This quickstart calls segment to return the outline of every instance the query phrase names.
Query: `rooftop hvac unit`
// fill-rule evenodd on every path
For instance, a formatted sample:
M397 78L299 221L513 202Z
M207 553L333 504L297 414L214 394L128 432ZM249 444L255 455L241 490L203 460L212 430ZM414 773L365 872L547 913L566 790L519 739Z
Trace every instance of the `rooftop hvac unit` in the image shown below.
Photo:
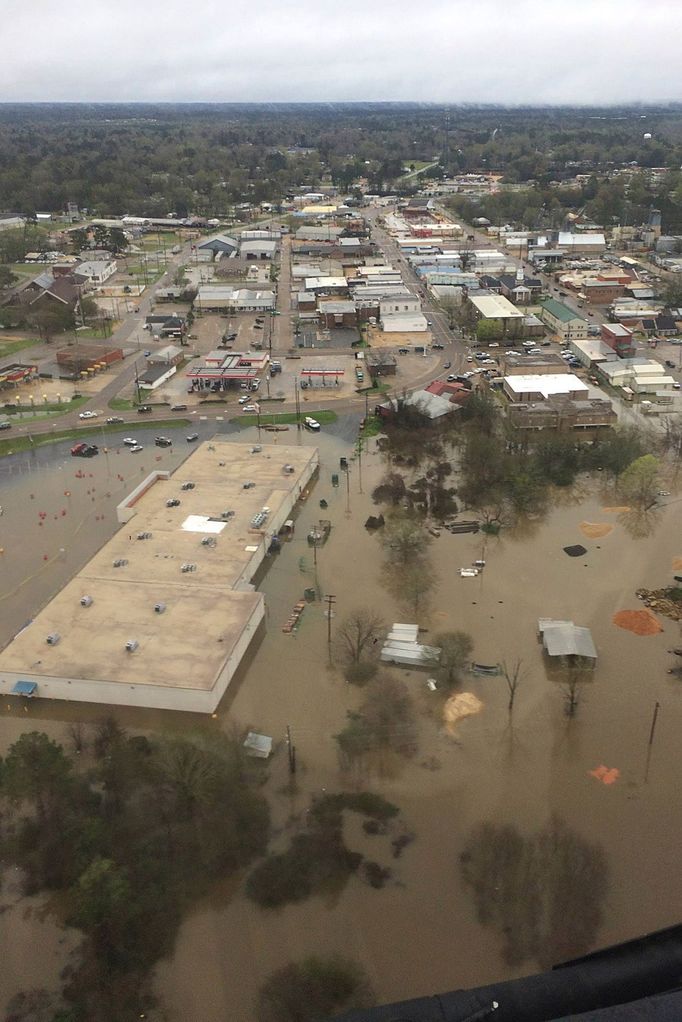
M83 607L87 607L91 606L93 602L93 597L86 595L80 598L80 605Z
M137 534L137 539L140 540L144 540L151 539L152 537L152 533L148 532L141 532Z
M125 648L127 652L132 653L138 648L139 644L137 640L128 640L125 644Z
M194 572L196 569L196 564L192 563L184 563L181 567L181 572L185 573L190 572Z
M55 646L60 640L60 634L55 632L56 633L51 633L47 635L46 641L48 645Z
M159 602L154 605L154 609L155 613L160 614L164 613L166 608L166 604L162 602Z
M122 567L127 565L128 563L127 559L120 558L113 561L113 567L116 568Z

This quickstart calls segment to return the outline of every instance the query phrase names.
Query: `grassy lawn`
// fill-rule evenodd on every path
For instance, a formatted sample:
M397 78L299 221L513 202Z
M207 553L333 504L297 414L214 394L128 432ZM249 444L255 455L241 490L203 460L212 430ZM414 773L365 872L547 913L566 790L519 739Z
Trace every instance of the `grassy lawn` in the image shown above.
M0 457L47 445L65 439L74 439L79 441L90 438L102 440L102 426L90 426L83 428L76 428L39 434L32 437L26 436L20 436L13 438L4 438L0 440ZM186 427L193 424L187 419L158 420L153 424L160 432L175 427ZM105 433L122 432L130 433L135 424L123 423L105 426L103 422Z
M26 404L22 405L6 404L2 406L2 414L9 416L23 412L35 412L37 417L42 417L46 414L64 414L68 412L76 410L91 399L89 395L74 397L73 399L59 403L55 402L39 403L37 401L35 405Z
M283 424L296 424L297 416L295 412L290 413L276 413L268 414L264 413L260 415L260 425ZM330 410L310 411L306 409L301 411L301 421L307 416L314 418L322 425L334 423L337 419L337 414ZM258 425L259 420L258 416L249 413L229 421L246 427Z
M4 358L11 355L40 343L38 339L34 338L27 338L15 340L10 340L5 342L2 336L0 336L0 357Z
M129 411L136 407L135 403L130 399L116 397L111 399L108 403L109 408L116 411Z
M107 329L106 337L101 327L95 325L78 328L77 335L79 339L108 339L111 335L120 325L120 321L110 320L108 323L112 330Z
M19 278L33 278L37 276L45 269L47 264L29 264L19 263L17 264L10 264L10 268Z
M384 425L380 418L377 416L370 415L365 421L365 423L361 430L360 435L362 439L367 439L378 435L384 433Z

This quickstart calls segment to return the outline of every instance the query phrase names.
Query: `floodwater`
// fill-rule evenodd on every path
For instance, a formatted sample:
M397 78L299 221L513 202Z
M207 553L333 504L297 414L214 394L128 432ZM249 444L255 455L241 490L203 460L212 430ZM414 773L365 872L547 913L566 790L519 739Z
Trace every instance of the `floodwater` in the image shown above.
M307 585L337 597L332 625L362 605L378 609L387 622L415 618L380 587L380 542L363 527L372 506L368 494L383 470L379 453L363 456L361 493L357 461L335 489L330 478L350 444L327 434L300 440L321 446L321 475L299 515L294 539L274 559L261 584L267 602L266 636L231 686L215 720L147 711L115 711L123 725L134 729L249 726L273 736L277 744L266 788L280 845L305 812L312 794L363 784L399 805L401 825L415 836L396 861L386 840L349 827L351 846L394 870L392 880L378 892L353 876L343 892L267 913L246 900L240 878L219 886L193 909L179 931L174 955L156 968L155 987L171 1020L253 1019L258 987L274 968L309 954L344 953L364 963L380 1002L517 976L548 964L542 953L564 958L679 921L682 880L677 864L682 831L677 773L677 739L682 723L682 682L666 672L675 662L666 650L680 644L680 627L664 618L661 634L639 638L611 623L617 610L638 608L634 590L668 584L672 558L682 555L681 506L675 496L645 521L602 509L619 503L611 493L565 492L549 517L497 538L443 533L430 546L438 586L418 620L430 633L459 628L473 635L478 662L521 661L522 675L511 720L502 677L471 677L461 686L482 701L483 709L448 733L442 723L443 694L429 692L422 672L393 669L413 693L420 748L412 761L392 760L361 778L340 773L333 737L365 696L329 664L324 604L307 606L297 635L280 630ZM3 642L110 533L115 524L114 505L158 455L164 463L180 456L146 448L142 455L114 455L82 462L54 456L27 478L19 469L3 478L3 584L14 588L13 598L0 604ZM563 686L549 677L536 636L538 617L569 618L590 628L600 657L594 675L579 685L577 714L567 719ZM97 719L103 711L78 704L34 704L25 713L17 706L0 707L0 748L29 725L64 739L66 721ZM319 516L332 520L332 534L314 562L305 534ZM293 790L288 784L284 740L290 726L299 768ZM612 524L610 534L590 540L579 527L583 522ZM487 567L477 579L460 578L458 569L482 557ZM53 517L67 487L72 493L73 516ZM571 559L561 548L581 542L586 555ZM653 746L647 746L655 703L660 705ZM9 548L23 538L28 547L20 558ZM35 522L39 509L50 512L42 527ZM0 938L9 922L0 915ZM79 467L89 479L73 478ZM16 589L26 575L39 574ZM257 439L255 429L240 438Z

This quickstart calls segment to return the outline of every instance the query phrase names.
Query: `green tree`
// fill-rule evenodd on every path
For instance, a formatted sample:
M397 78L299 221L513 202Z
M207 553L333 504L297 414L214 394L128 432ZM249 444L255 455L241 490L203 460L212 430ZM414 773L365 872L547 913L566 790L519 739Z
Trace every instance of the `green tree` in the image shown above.
M396 512L387 519L382 535L382 542L388 559L391 564L402 569L406 568L423 558L427 552L430 541L430 537L419 521L409 514Z
M0 290L4 290L7 289L17 282L18 278L9 266L5 265L0 265Z
M298 963L290 963L271 975L260 990L258 1022L315 1022L339 1013L370 1006L374 1001L366 975L360 966L350 960L339 957L325 959L310 957Z
M75 893L74 920L75 924L87 932L100 934L109 933L112 926L122 924L128 915L131 905L131 889L126 871L110 859L96 858L87 868L78 880Z
M473 648L473 641L470 634L457 630L437 634L434 639L434 645L440 649L440 655L438 659L438 672L441 680L450 688L459 681L461 674L469 664Z
M619 483L619 489L623 497L631 504L639 510L646 510L652 507L656 502L659 486L659 476L660 464L658 459L653 455L645 455L632 462L622 474Z
M42 732L26 732L11 747L4 762L2 780L3 791L12 801L32 803L40 819L44 820L64 796L71 781L71 765L62 748Z
M503 335L503 328L500 320L494 320L480 319L476 325L476 337L479 342L484 343L493 340L499 340Z

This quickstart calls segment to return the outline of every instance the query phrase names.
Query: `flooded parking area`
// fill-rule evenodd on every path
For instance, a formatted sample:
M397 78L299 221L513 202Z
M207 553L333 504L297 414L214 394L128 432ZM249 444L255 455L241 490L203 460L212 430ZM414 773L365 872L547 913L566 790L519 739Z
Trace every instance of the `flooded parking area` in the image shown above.
M365 786L396 804L413 840L395 860L377 838L353 826L348 845L392 869L391 882L376 892L354 876L342 892L267 912L247 899L241 879L232 879L195 906L180 929L174 953L156 968L155 989L170 1019L253 1019L258 988L273 968L310 954L342 953L363 962L380 1002L506 978L678 921L682 882L677 866L681 829L676 740L682 724L682 683L667 671L675 664L668 650L681 644L679 624L659 616L662 631L639 635L614 623L614 614L643 609L634 591L670 583L673 560L682 556L681 502L675 492L646 519L637 520L596 484L561 492L550 515L494 537L443 532L432 540L429 554L436 583L428 605L418 614L425 641L440 631L461 630L471 634L477 663L520 663L521 679L511 715L504 676L467 675L457 691L471 693L483 705L449 730L443 720L444 693L426 686L427 672L393 667L386 670L406 683L413 701L418 750L411 760L395 757L342 774L334 738L363 700L366 691L347 684L327 648L328 622L321 599L307 604L295 632L281 630L306 589L336 596L331 634L345 615L362 606L378 611L385 622L414 620L405 604L381 585L380 539L363 526L375 508L369 495L386 467L374 443L347 475L339 469L339 457L351 457L350 430L340 422L337 436L284 433L286 441L320 446L320 476L296 516L294 535L270 561L259 587L266 595L266 630L231 685L214 719L152 711L116 710L116 718L131 731L248 727L273 737L276 746L265 791L270 801L276 845L304 819L313 794ZM114 453L84 462L69 458L66 448L0 464L2 492L2 643L6 642L116 529L114 506L146 470L178 463L186 452L179 442L166 452L146 445L140 454ZM538 618L572 621L590 629L598 654L596 669L579 681L575 716L565 715L567 677L549 668L538 637ZM96 721L102 709L81 704L11 702L0 707L0 745L3 750L29 727L63 740L70 720ZM19 905L0 917L0 939L29 934ZM315 554L305 537L322 516L332 524L329 539ZM285 740L288 726L297 748L296 785L289 784ZM475 559L487 562L475 578L459 575ZM257 440L256 428L234 434L241 440ZM656 703L659 709L653 744L648 744ZM586 552L570 557L563 548L579 545ZM0 1002L16 991L0 984ZM42 985L38 962L31 985Z

